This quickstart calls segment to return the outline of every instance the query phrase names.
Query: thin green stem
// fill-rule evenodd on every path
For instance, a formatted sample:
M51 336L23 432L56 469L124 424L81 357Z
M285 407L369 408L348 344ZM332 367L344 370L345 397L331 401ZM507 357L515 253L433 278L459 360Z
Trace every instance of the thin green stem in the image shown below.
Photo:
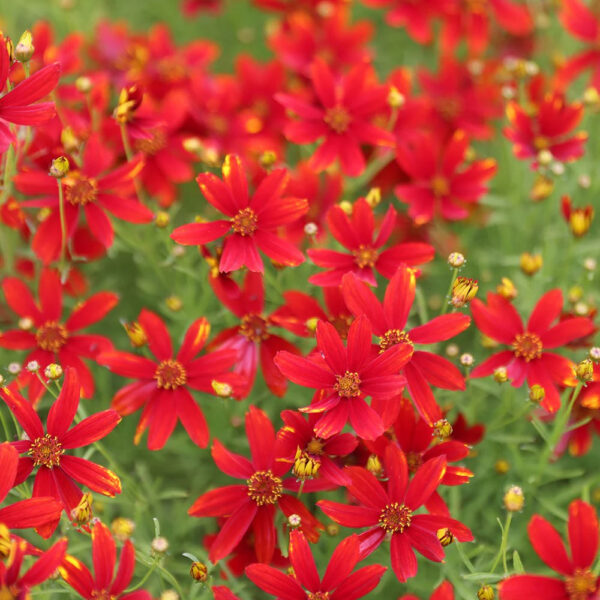
M452 275L448 291L445 297L445 301L444 301L441 309L440 316L446 313L450 304L450 299L452 296L452 292L455 280L457 279L459 268L453 268Z
M508 535L510 528L513 512L508 510L506 517L504 526L501 526L502 533L502 537L500 547L498 552L491 567L490 568L490 572L493 573L502 557L504 572L506 575L508 571L506 553L508 539Z
M59 212L61 231L61 242L60 265L61 274L64 270L66 256L67 232L65 214L63 189L60 177L57 181L59 197Z

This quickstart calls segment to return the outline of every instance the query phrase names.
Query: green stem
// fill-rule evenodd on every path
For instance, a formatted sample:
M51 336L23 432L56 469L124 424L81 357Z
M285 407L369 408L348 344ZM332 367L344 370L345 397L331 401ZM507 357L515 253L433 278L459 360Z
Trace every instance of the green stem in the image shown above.
M500 548L490 569L491 574L495 571L501 557L503 562L504 573L507 575L508 571L506 553L508 538L508 533L509 533L513 512L508 510L504 526L500 528L502 528L502 536Z
M40 374L40 370L38 368L35 372L35 374L38 379L47 391L56 399L58 398L58 394L45 382L43 378Z
M367 166L364 171L360 176L355 178L346 186L345 193L351 195L368 183L375 175L392 161L395 155L393 151L390 151L376 158L370 163Z
M60 177L57 181L59 197L59 212L61 231L61 242L60 265L60 269L61 273L64 272L66 253L67 232L65 214L64 201L64 197L61 178Z
M156 559L148 570L139 582L135 585L125 590L125 593L130 593L142 587L153 573L156 569L158 565L158 559Z
M452 275L448 291L445 297L445 301L443 303L440 315L444 315L447 311L450 304L450 299L452 296L452 292L455 280L457 279L459 268L453 268Z

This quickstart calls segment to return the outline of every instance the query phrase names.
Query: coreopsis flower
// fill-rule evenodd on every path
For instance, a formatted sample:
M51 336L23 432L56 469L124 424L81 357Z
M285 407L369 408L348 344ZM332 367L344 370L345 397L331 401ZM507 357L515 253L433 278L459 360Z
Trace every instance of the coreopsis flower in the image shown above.
M454 600L455 596L454 593L454 589L452 585L449 581L444 581L433 591L428 600ZM410 594L400 596L398 600L420 600L418 597Z
M259 249L276 263L292 266L302 263L304 258L301 252L289 242L277 235L276 229L293 222L301 217L309 209L306 199L281 198L289 177L283 169L273 171L263 179L254 193L249 195L244 167L238 155L227 155L222 169L223 181L211 173L199 174L197 181L207 201L229 218L208 223L192 223L176 228L170 237L176 242L185 245L202 245L226 236L219 264L220 272L236 271L245 265L250 271L263 272L264 266L258 252Z
M527 5L510 0L493 0L481 2L464 2L460 0L440 0L443 25L441 39L444 52L453 52L462 40L466 41L470 54L479 55L485 51L489 43L492 31L492 24L496 24L512 35L521 37L530 35L534 30L534 21Z
M41 271L38 288L38 302L34 299L28 287L19 279L12 277L5 278L1 284L7 304L20 318L22 323L26 321L31 324L31 328L5 330L0 337L0 347L12 350L30 350L24 361L24 365L34 360L38 363L41 375L50 363L59 363L63 368L72 367L76 370L81 384L84 397L89 398L94 394L94 382L92 374L82 358L94 360L99 353L112 348L112 343L108 338L98 334L79 333L81 330L103 319L117 304L118 296L111 292L98 292L76 306L66 320L61 319L63 293L59 275L56 271L46 268ZM28 397L32 402L36 403L44 392L44 387L38 377L24 370L18 379L19 387L28 385Z
M0 153L4 153L15 140L15 136L8 124L31 126L39 125L48 121L55 115L55 107L54 102L36 102L47 96L57 85L61 70L60 64L56 62L41 69L3 95L0 99ZM10 59L3 36L0 42L0 93L6 86L9 74Z
M467 421L462 413L458 413L454 421L451 425L452 429L451 439L472 446L481 442L485 434L485 425L478 423L472 425L468 425Z
M217 298L241 321L238 325L221 331L210 344L210 348L233 350L239 357L233 370L246 380L246 385L240 392L241 397L247 396L253 387L258 365L260 366L265 382L272 393L277 396L284 396L287 389L287 381L272 361L279 350L284 350L294 353L299 353L298 349L284 338L273 333L273 326L283 326L284 319L273 319L271 315L265 315L265 292L263 278L259 273L247 272L242 288L234 281L221 276L208 278Z
M315 481L306 481L303 485L303 491L309 491L334 488L348 483L349 479L337 463L335 457L346 456L353 452L359 442L351 433L342 433L323 439L315 434L314 426L320 415L312 413L308 415L308 420L299 412L285 409L281 414L284 425L278 433L277 438L279 446L278 452L283 460L294 466L293 471L299 480L309 479L310 473L301 472L296 465L311 465L315 471Z
M308 250L308 255L315 264L328 270L310 277L308 282L322 286L339 286L345 273L352 272L360 279L374 286L377 285L374 271L378 272L389 280L402 262L410 266L417 266L433 259L434 249L428 244L420 242L411 242L399 243L385 250L381 250L393 232L397 214L394 208L390 206L381 223L378 233L375 237L375 218L373 211L364 198L360 198L354 203L351 218L337 205L332 207L327 214L327 224L332 235L348 252L317 248Z
M469 541L473 539L470 530L461 523L445 515L415 514L416 510L425 504L442 480L446 471L446 458L440 455L428 461L418 468L410 482L406 456L397 446L389 445L385 451L384 467L388 478L387 488L370 472L360 467L346 467L347 472L352 481L347 491L358 501L360 505L346 505L322 499L316 504L332 519L344 527L370 527L367 531L359 535L361 558L371 554L386 538L390 539L392 569L402 583L417 574L417 561L413 548L430 560L441 562L444 558L444 550L437 536L437 530L448 527L458 541Z
M570 229L574 236L578 238L583 236L588 232L592 222L594 214L594 209L592 205L588 205L578 208L573 208L570 196L566 195L561 198L561 212Z
M64 580L85 600L96 600L106 598L113 600L152 600L152 596L147 591L139 590L126 593L125 589L129 586L134 573L136 559L134 545L130 540L126 540L121 552L116 573L115 568L117 562L115 542L107 526L98 521L94 525L91 531L93 565L94 575L85 564L73 556L67 554L59 568L60 573Z
M310 67L311 81L316 98L316 103L310 103L303 98L287 94L277 94L276 98L285 107L299 116L298 120L290 121L285 128L285 135L291 141L298 144L308 144L324 139L311 157L310 164L316 171L323 171L338 158L345 175L358 176L365 168L366 164L361 145L394 147L394 136L389 132L372 124L374 117L386 109L388 89L375 83L372 69L368 63L360 63L347 74L336 78L330 68L321 58L317 58Z
M49 496L28 499L19 501L0 509L0 527L4 526L10 529L35 528L58 522L63 509L61 503ZM2 503L13 486L17 477L19 458L17 450L8 443L1 443L0 448L0 503ZM47 538L50 533L47 529L41 529Z
M551 91L538 98L531 98L534 102L533 106L524 107L515 101L509 102L506 108L506 114L510 125L504 129L504 134L513 144L513 152L518 159L538 159L541 152L548 152L551 160L555 159L564 162L571 162L581 157L584 152L584 147L588 137L587 133L582 131L573 133L583 117L583 106L581 102L568 102L563 94L557 91ZM532 86L542 85L536 81L532 82ZM540 93L534 90L533 94Z
M600 49L598 49L598 41L600 37L600 19L594 5L589 5L580 0L564 0L561 4L560 21L564 28L573 36L587 44L585 48L573 56L568 58L558 71L557 76L558 82L565 87L585 70L591 70L591 85L600 91Z
M490 375L500 367L506 368L508 377L514 387L521 387L526 380L530 388L536 384L544 388L545 396L541 404L548 412L555 412L560 406L560 397L557 386L573 386L577 383L574 374L574 363L565 357L548 351L560 347L577 338L583 337L593 330L593 324L588 318L579 317L563 320L552 326L559 318L563 304L562 290L554 289L543 295L537 303L525 327L514 305L498 294L488 293L487 305L478 299L474 299L471 304L472 315L477 326L484 335L511 348L495 353L472 370L470 377L476 378Z
M569 504L568 530L569 542L571 552L569 556L557 530L545 519L539 515L534 515L528 525L529 539L536 553L548 567L560 574L561 578L525 574L512 576L499 583L500 600L521 600L526 597L532 600L544 600L550 598L558 600L593 600L597 595L599 580L598 575L592 572L592 567L596 559L598 548L598 521L595 507L580 500L575 500Z
M289 469L288 463L277 460L275 431L267 415L252 405L246 415L246 433L250 447L252 460L230 452L216 439L213 444L212 455L218 468L231 477L245 480L244 484L226 486L209 491L198 498L187 513L193 517L228 517L211 546L209 557L212 563L227 557L249 530L254 534L254 547L259 562L269 563L275 551L276 535L274 520L278 508L287 516L295 514L301 517L301 529L311 541L316 542L323 527L301 502L294 496L284 493L282 478Z
M360 558L358 537L353 535L340 542L334 551L322 579L319 574L307 540L300 531L294 530L290 532L289 556L294 575L288 575L267 565L259 564L250 565L246 569L246 574L253 583L269 594L276 596L280 600L328 599L333 600L356 600L365 596L377 586L387 568L380 565L372 565L364 567L352 573Z
M11 549L8 559L0 562L0 597L7 600L32 598L31 590L51 577L59 566L64 557L67 546L67 539L60 539L45 552L39 554L36 560L24 574L20 574L24 559L30 552L30 547L26 541L21 539L11 540Z
M0 395L27 435L27 439L10 443L23 455L19 460L15 484L20 484L28 478L33 469L37 468L33 489L33 497L51 496L60 502L68 515L79 505L83 493L77 484L83 485L98 493L108 496L114 496L122 491L120 480L112 471L81 457L70 455L66 451L89 445L103 438L111 432L122 419L114 409L105 410L86 418L70 429L79 405L80 395L80 384L76 369L67 368L61 392L49 411L45 429L38 415L28 401L19 394L5 387L0 390ZM55 530L58 521L38 529L41 535Z
M216 394L213 382L225 384L234 389L229 371L237 359L237 352L232 349L218 350L198 357L210 333L210 325L204 317L198 319L189 326L178 353L174 353L170 334L163 320L153 312L143 308L137 320L146 335L149 349L156 360L120 351L103 352L98 358L99 363L106 366L115 374L139 380L120 389L113 398L111 405L121 416L129 415L143 407L143 411L135 433L134 442L138 444L144 432L148 429L148 449L158 450L165 446L179 419L194 443L205 448L209 439L209 429L202 411L190 392L190 388L212 395Z
M368 319L375 335L379 337L379 351L383 352L389 348L398 345L413 349L408 361L403 367L403 373L406 378L408 390L417 409L426 422L430 425L442 418L442 413L431 390L430 385L452 390L465 390L464 378L458 369L446 359L434 353L414 349L414 344L435 344L450 339L465 330L471 324L468 316L457 313L439 316L424 324L407 330L407 323L416 292L416 281L414 270L403 265L399 267L387 286L383 302L379 301L371 289L351 274L344 276L342 289L345 302L355 316L365 315Z
M496 162L492 159L477 160L465 165L465 159L470 140L464 131L458 130L447 143L443 143L438 137L431 134L415 135L397 145L396 157L399 164L408 175L410 181L395 186L395 192L399 200L409 205L408 213L418 226L428 222L438 215L448 220L457 220L466 218L481 198L488 190L486 182L493 177L497 169Z
M112 246L114 239L114 230L107 213L130 223L149 223L154 214L134 196L134 179L143 167L143 157L140 153L130 161L112 170L113 154L102 142L98 136L94 135L87 140L82 155L81 168L71 168L58 184L54 177L42 171L23 171L14 178L15 186L22 194L39 197L34 200L26 200L20 203L24 206L44 207L49 209L49 215L39 226L33 238L32 249L44 264L48 264L60 258L63 245L60 202L58 185L62 185L66 242L72 241L80 221L83 216L93 237L107 249Z
M381 416L364 401L369 396L380 399L390 398L400 393L406 381L400 373L401 368L409 361L413 351L412 346L405 344L393 346L374 356L371 346L372 331L368 320L363 314L350 325L346 348L333 325L320 320L316 330L317 350L309 359L286 352L279 352L275 358L275 364L290 381L317 390L312 404L299 410L303 412L323 414L314 425L314 431L317 436L326 439L340 432L348 421L359 436L365 439L374 439L382 434L384 429Z

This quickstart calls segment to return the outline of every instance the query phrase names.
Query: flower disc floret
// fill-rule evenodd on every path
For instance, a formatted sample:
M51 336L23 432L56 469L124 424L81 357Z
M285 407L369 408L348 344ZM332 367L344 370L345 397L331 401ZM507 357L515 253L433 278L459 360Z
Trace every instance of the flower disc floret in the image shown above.
M40 327L36 333L36 341L38 346L43 350L51 352L58 352L63 347L67 340L68 336L68 332L64 325L55 321L48 321Z
M574 574L571 576L566 578L565 585L570 600L587 600L590 594L596 592L598 585L598 578L588 569L575 569Z
M340 105L336 105L327 109L324 118L325 123L334 131L339 134L346 132L351 122L352 118L347 109Z
M154 376L157 382L157 387L169 390L174 390L186 384L187 380L187 374L185 369L182 364L175 360L171 359L168 359L161 362L156 369Z
M74 206L83 206L95 200L98 188L97 182L93 179L85 176L78 172L69 174L63 181L65 186L65 199Z
M60 465L60 458L64 451L57 437L46 433L44 436L36 438L31 444L28 453L33 459L34 466L43 466L51 469Z
M390 533L403 532L406 528L410 526L412 519L412 511L405 505L394 501L393 503L386 505L381 512L379 519L379 524L386 532Z
M370 267L374 267L377 260L377 250L369 246L361 244L358 249L352 251L353 256L354 254L356 264L361 268Z
M410 338L407 332L403 330L397 329L391 329L386 331L382 337L379 345L380 347L380 353L397 344L401 344L401 343L413 345L413 343Z
M242 209L231 219L231 226L233 231L243 236L252 236L258 228L258 218L255 212L252 208L247 207L247 208Z
M318 591L320 592L312 592L308 593L308 600L329 600L330 598L329 592L324 592Z
M283 487L281 479L273 474L271 470L265 471L257 471L247 480L248 496L260 506L267 504L275 504L282 495Z
M259 315L255 314L246 314L242 319L239 332L251 341L256 342L262 341L269 338L268 327L267 321Z
M337 380L334 385L334 389L340 397L348 398L352 397L356 397L360 395L360 385L361 381L358 373L354 372L346 371L344 375L336 375Z
M526 332L521 334L517 334L512 344L514 351L516 357L521 357L527 362L541 357L543 348L542 342L540 338L536 333Z

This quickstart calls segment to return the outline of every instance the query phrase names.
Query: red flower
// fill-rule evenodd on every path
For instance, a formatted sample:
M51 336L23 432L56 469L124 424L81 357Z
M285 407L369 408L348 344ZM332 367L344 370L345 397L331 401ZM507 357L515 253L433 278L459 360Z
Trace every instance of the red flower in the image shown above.
M152 600L151 595L143 589L128 593L123 593L130 583L134 573L135 565L135 549L131 541L127 540L122 549L116 574L114 573L116 561L116 548L115 543L108 528L102 522L96 522L91 532L93 562L95 577L90 571L87 566L73 556L67 555L59 568L61 576L84 600L95 600L105 598L112 600Z
M428 600L454 600L454 590L452 585L449 581L444 581L433 591ZM397 600L419 600L419 598L413 595L403 595Z
M511 350L504 350L491 356L471 372L471 377L476 378L490 375L499 367L506 367L513 386L520 387L526 379L530 387L537 383L545 389L545 397L541 404L547 411L554 412L560 407L560 397L556 386L573 386L577 383L574 374L574 364L569 359L546 350L560 347L572 340L586 335L593 330L593 324L588 318L575 318L563 320L554 326L550 325L559 318L563 303L562 293L558 288L548 292L540 298L525 328L518 313L510 302L498 294L488 293L488 305L475 298L471 304L472 315L478 328L487 336L503 344L511 346Z
M209 491L198 498L188 512L193 517L228 517L211 547L209 557L213 563L227 556L233 550L248 531L252 530L254 537L254 548L259 561L269 563L275 551L276 535L274 520L277 506L286 516L297 513L301 518L302 530L312 542L317 541L319 535L318 530L324 528L299 500L293 496L284 493L282 476L289 470L289 464L277 460L275 431L266 414L252 405L246 416L246 434L249 442L252 460L230 452L217 439L212 446L212 455L218 468L233 478L246 480L245 484L222 487Z
M590 570L596 558L598 547L598 520L594 507L580 500L574 500L569 506L568 532L571 551L570 558L559 534L553 526L541 516L534 515L528 525L529 539L535 551L545 564L562 576L560 579L536 575L515 575L501 582L499 586L501 600L592 600L596 597L600 578Z
M232 350L220 350L195 358L203 347L210 333L210 324L203 317L196 320L188 329L178 353L174 355L171 338L163 321L153 312L143 309L138 320L147 337L150 351L156 357L156 361L136 355L119 351L104 352L98 358L98 362L108 367L112 372L125 377L135 378L139 380L127 385L117 392L110 404L122 415L128 415L144 407L133 441L138 444L145 430L149 428L148 449L160 450L170 437L179 419L194 443L205 448L209 439L209 429L203 414L188 388L214 395L213 381L231 384L229 370L236 361L237 353Z
M379 565L366 566L353 573L353 569L360 560L359 544L357 536L353 535L342 541L335 549L322 579L320 577L307 540L300 531L294 530L290 534L289 556L295 575L287 575L272 567L260 564L251 565L246 568L246 574L259 588L281 600L315 600L319 599L342 600L355 600L363 597L377 586L386 568Z
M377 286L374 269L388 279L392 277L401 263L414 266L433 260L434 250L428 243L412 242L398 244L384 251L380 251L393 232L396 220L396 212L391 205L384 217L378 234L374 240L375 228L375 218L372 210L364 198L359 198L354 204L351 218L337 205L332 207L327 214L327 223L332 236L351 253L347 253L326 249L308 249L308 255L315 264L330 270L309 277L309 282L323 286L339 286L345 273L352 272L371 285Z
M15 141L15 137L8 124L33 126L41 124L51 119L55 114L55 106L53 102L34 103L48 95L57 85L61 69L60 64L56 62L39 70L0 98L0 155L8 149L9 145ZM5 88L9 73L10 61L4 37L0 35L0 92Z
M536 159L541 151L548 151L554 159L564 162L571 162L581 157L584 153L584 146L588 137L587 133L582 131L571 135L572 130L577 127L583 116L583 105L579 102L568 103L562 93L555 91L551 91L538 98L534 97L539 93L536 89L543 82L541 78L536 78L530 88L530 101L533 105L533 111L530 105L526 109L513 100L505 107L510 126L504 129L504 134L513 144L513 150L516 157L520 159Z
M67 539L61 539L48 550L40 554L36 560L23 575L19 576L23 560L28 553L28 543L24 540L13 540L10 555L6 562L0 561L0 592L5 599L24 599L31 598L31 589L39 585L51 577L59 566L64 557L67 545Z
M382 434L384 428L380 415L364 401L367 396L385 399L398 394L405 383L405 378L397 373L411 359L412 347L408 345L397 345L373 357L371 346L372 333L368 319L362 315L350 326L346 348L334 327L329 323L322 321L318 323L316 333L318 353L309 359L286 352L278 352L274 363L288 379L300 385L318 390L311 405L299 410L310 413L324 413L314 427L315 435L326 439L340 432L348 420L359 436L365 439L374 439Z
M311 80L318 105L311 104L302 98L285 94L277 94L275 98L288 109L299 116L299 120L290 122L285 129L286 136L290 141L300 144L310 144L324 137L323 142L309 160L311 165L317 171L323 170L339 158L344 174L352 176L359 175L365 168L365 161L360 145L384 146L393 147L394 139L392 134L370 123L374 116L385 111L388 91L386 87L375 84L371 67L366 63L359 64L346 75L336 79L329 66L321 59L317 57L311 67Z
M486 183L497 172L496 162L492 159L476 160L465 166L465 157L470 142L464 131L460 130L455 132L451 139L445 144L440 141L439 137L431 134L414 135L397 146L397 161L410 178L409 182L397 185L394 191L400 201L409 204L409 215L418 226L428 222L438 215L449 220L465 219L480 199L488 190Z
M35 528L58 522L62 511L62 505L55 499L48 497L40 497L19 501L0 509L0 523L10 529ZM13 488L17 475L19 459L17 450L7 443L1 443L0 448L0 504L5 499L9 491ZM47 538L50 533L47 529L42 529Z
M20 484L28 477L34 468L38 467L33 488L33 497L52 497L61 502L68 516L79 503L83 494L76 482L104 495L113 496L121 492L121 485L118 477L112 472L86 459L66 454L65 451L89 445L103 438L111 432L121 420L117 412L111 409L97 413L83 420L74 427L69 429L78 409L80 397L80 383L75 369L67 368L62 389L59 396L50 409L45 430L39 417L29 402L20 395L7 388L0 389L0 394L27 435L28 439L11 443L19 453L27 455L20 458L15 483ZM39 528L41 535L55 530L58 520L49 525Z
M64 212L67 240L73 240L81 216L84 215L91 234L106 248L111 248L114 238L114 230L106 212L120 219L134 223L149 223L153 217L152 211L132 196L134 179L143 167L143 155L138 155L129 162L107 173L113 161L113 155L98 136L92 136L86 143L83 153L81 168L73 168L61 181L64 198ZM46 207L50 209L50 214L38 227L31 246L44 265L59 259L63 242L60 217L59 197L57 180L45 172L35 171L23 171L14 178L16 188L23 194L41 196L35 200L23 201L22 206Z
M116 305L118 301L117 295L111 292L99 292L78 305L64 323L61 319L62 309L62 289L59 273L49 269L42 269L38 289L39 302L35 301L27 286L17 278L8 277L3 280L2 287L8 305L20 318L21 329L7 330L0 337L0 347L16 350L32 350L24 360L25 365L31 361L38 361L41 375L47 365L54 362L60 363L63 368L70 367L76 369L84 397L89 398L94 394L94 382L92 374L80 357L94 360L99 353L113 348L109 338L96 334L79 334L78 332L104 318ZM32 402L36 403L44 392L44 387L37 377L24 370L19 379L19 387L29 384L28 395Z
M233 280L222 277L210 277L210 283L217 297L240 321L239 325L221 331L211 343L210 348L235 350L238 357L234 370L248 382L240 394L243 398L248 395L253 387L259 361L265 382L272 393L279 397L285 395L287 388L287 381L273 362L275 355L281 350L299 354L298 349L288 341L281 337L272 333L272 326L283 326L282 322L264 314L265 294L263 278L260 274L248 272L242 289Z
M444 550L436 535L439 528L449 528L458 541L469 541L473 539L468 528L447 516L414 513L417 509L426 503L441 481L446 471L446 459L441 456L429 460L418 469L413 478L409 481L407 461L403 451L390 444L386 449L384 463L388 479L387 490L368 470L358 467L346 467L352 482L347 491L359 501L359 506L341 504L321 499L317 504L334 521L345 527L370 527L367 531L360 535L362 557L369 555L380 545L386 536L391 539L391 567L401 582L417 574L417 561L413 548L430 560L441 562L444 558Z
M258 253L259 249L276 263L292 266L302 263L304 258L301 252L291 244L277 235L276 229L300 218L308 209L307 200L281 197L287 183L288 177L284 169L275 170L263 179L253 195L249 197L246 178L241 160L237 155L227 155L222 170L224 182L211 173L199 174L197 181L207 201L229 218L208 223L192 223L176 228L170 237L177 242L186 245L203 245L226 235L224 248L219 265L220 272L235 271L246 265L250 271L263 272L263 263Z
M354 275L349 274L344 277L342 288L345 302L355 316L365 315L370 321L374 334L380 338L379 350L383 351L397 344L412 347L416 344L433 344L450 339L465 330L471 324L468 316L456 313L439 316L424 324L409 330L405 329L410 311L415 298L416 280L414 270L401 265L388 284L382 304L369 287L358 281ZM458 369L446 359L433 353L415 350L403 370L412 399L421 415L430 425L443 417L429 385L434 385L449 390L465 390L464 378Z

